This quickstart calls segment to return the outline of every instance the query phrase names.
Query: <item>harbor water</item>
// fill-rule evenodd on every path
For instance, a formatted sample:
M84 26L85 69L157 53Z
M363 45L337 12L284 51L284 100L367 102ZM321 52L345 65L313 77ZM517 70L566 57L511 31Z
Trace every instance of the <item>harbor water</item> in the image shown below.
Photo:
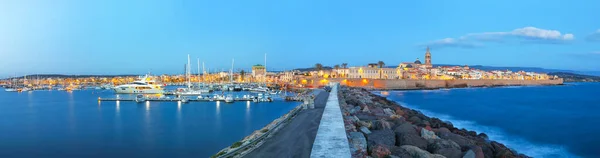
M439 118L452 123L457 127L486 133L490 139L500 142L517 151L535 157L597 157L600 153L599 147L600 143L600 116L598 112L600 108L600 83L568 83L563 86L537 86L515 87L475 88L437 90L401 91L378 91L373 93L382 95L405 106L422 112L426 115Z
M172 102L144 102L140 103L132 102L98 101L98 97L109 98L117 97L111 90L84 90L69 92L61 91L6 92L0 88L0 157L147 157L208 157L264 126L293 109L300 102L286 102L280 99L270 102L255 103L246 101L230 103L220 102L192 102L188 103ZM233 95L243 96L244 92L237 92Z

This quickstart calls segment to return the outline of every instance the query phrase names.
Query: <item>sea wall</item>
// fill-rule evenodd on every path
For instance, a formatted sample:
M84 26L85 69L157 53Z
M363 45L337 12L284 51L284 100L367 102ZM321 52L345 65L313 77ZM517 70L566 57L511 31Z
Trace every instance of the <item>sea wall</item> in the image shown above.
M370 88L377 89L396 89L400 90L405 89L428 89L449 88L472 87L482 87L505 86L518 86L541 85L559 85L563 84L563 79L547 80L491 80L487 79L481 80L466 80L462 79L454 80L421 80L399 79L342 79L336 78L334 79L330 79L325 82L315 82L316 84L323 85L329 82L338 82L342 85L352 87Z

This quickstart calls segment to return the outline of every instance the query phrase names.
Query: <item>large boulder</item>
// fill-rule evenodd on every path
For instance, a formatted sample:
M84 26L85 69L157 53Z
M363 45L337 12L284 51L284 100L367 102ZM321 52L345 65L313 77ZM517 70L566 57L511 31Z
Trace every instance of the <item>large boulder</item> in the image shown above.
M381 119L374 122L374 124L373 129L377 130L381 130L392 129L393 125L394 127L393 123L384 119Z
M466 149L468 150L464 153L463 158L485 158L485 156L483 152L481 147L477 146L472 146Z
M370 155L374 158L384 158L390 155L391 155L391 153L387 146L383 145L376 145L376 146L372 148L371 153Z
M408 123L401 123L403 124L399 124L394 130L394 131L397 135L402 134L411 134L416 135L418 134L414 126Z
M424 150L428 149L427 148L427 141L423 138L416 134L404 134L396 133L396 144L399 146L406 145L410 145L418 147Z
M383 145L387 147L394 146L396 143L394 132L391 130L375 130L371 132L373 133L367 135L367 143L369 147L369 148L374 147L377 145Z
M422 137L428 140L433 139L439 139L439 137L435 135L436 134L432 131L428 130L425 128L421 128L420 133L421 133L421 137Z
M419 117L415 116L411 116L408 120L410 122L416 125L419 124L423 123L422 122L422 121Z
M441 138L446 140L450 140L456 143L461 147L467 147L471 146L475 144L474 141L467 138L463 136L449 132L446 128L442 128L438 129L438 132L436 132L437 136Z
M395 113L392 109L386 108L383 110L385 114L391 116L391 115L395 115Z
M432 154L426 151L419 148L419 147L408 145L404 145L400 147L404 149L405 149L411 157L416 158L447 158L444 156L436 154Z
M412 158L412 157L408 151L407 151L403 148L396 146L392 146L391 148L390 146L391 155L394 156L398 157L399 158Z
M358 132L351 132L349 133L349 137L351 153L364 152L368 151L367 150L367 143L366 139L362 133Z
M460 157L463 155L461 151L461 147L453 141L440 139L432 139L428 140L428 151L434 154L439 154L448 157Z
M367 135L372 133L367 127L363 126L362 126L359 128L360 132L361 132L365 134L367 134Z
M499 143L495 141L493 141L490 143L494 150L494 157L503 157L501 158L510 157L516 157L516 156L512 151L502 144Z
M357 112L356 114L355 112L355 116L361 120L365 121L376 120L377 118L377 117L368 113L361 112Z

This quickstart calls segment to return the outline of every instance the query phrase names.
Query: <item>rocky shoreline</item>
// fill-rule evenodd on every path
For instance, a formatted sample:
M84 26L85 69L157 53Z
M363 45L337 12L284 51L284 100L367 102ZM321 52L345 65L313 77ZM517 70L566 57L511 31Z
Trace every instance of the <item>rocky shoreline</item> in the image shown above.
M445 122L437 118L433 118L426 116L420 112L403 107L395 102L374 94L363 88L354 88L343 86L339 91L340 106L344 115L344 122L350 145L352 156L357 158L372 157L376 158L389 157L412 158L412 157L429 158L440 158L444 157L453 158L457 157L470 158L499 157L497 158L529 157L510 149L502 144L492 140L489 140L486 134L454 127L451 122Z

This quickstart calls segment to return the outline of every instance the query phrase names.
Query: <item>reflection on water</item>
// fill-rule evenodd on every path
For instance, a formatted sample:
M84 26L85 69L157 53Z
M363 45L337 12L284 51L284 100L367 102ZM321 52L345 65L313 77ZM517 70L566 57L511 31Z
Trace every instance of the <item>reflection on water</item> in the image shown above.
M145 104L146 111L149 111L150 109L150 101L146 101Z
M120 108L120 101L116 101L116 110L117 114L119 114Z
M220 101L216 101L216 112L218 116L220 113Z
M138 103L130 101L98 101L98 98L116 98L116 94L111 91L83 90L70 92L60 91L35 91L31 93L8 93L0 88L0 134L0 155L18 152L17 157L35 157L41 155L49 155L48 157L102 157L119 157L119 155L131 155L135 157L208 157L248 135L254 130L258 130L295 107L299 102L285 102L278 100L271 103L236 102L229 104L222 102L142 102ZM119 98L133 99L134 95L120 94Z

